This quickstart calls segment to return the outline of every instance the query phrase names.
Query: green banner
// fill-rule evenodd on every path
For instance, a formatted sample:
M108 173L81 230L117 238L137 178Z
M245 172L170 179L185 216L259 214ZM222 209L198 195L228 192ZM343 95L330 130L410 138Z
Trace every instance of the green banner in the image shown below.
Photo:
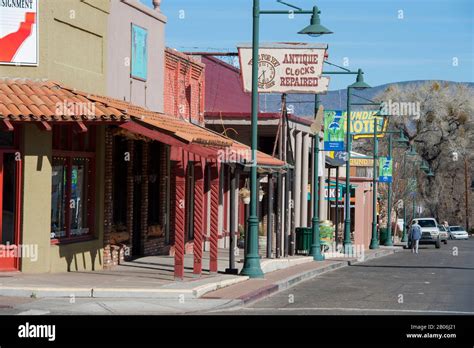
M393 161L392 158L388 157L379 157L379 182L389 183L393 182L392 181Z
M342 112L340 111L334 111L330 112L325 112L324 119L324 151L344 151L344 143L345 133L343 121Z

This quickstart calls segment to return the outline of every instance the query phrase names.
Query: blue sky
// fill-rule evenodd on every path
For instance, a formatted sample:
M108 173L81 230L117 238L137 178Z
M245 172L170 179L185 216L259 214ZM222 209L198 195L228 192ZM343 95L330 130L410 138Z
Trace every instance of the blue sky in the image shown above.
M341 65L347 57L350 69L363 68L367 82L374 86L385 83L409 80L439 79L466 82L474 82L474 0L285 0L305 9L310 9L316 3L322 12L320 22L335 33L314 39L296 33L309 23L310 15L296 15L293 20L284 15L262 15L260 37L261 42L295 41L310 42L323 42L329 44L329 61ZM205 50L236 51L236 43L252 41L252 0L163 0L161 9L168 19L166 30L166 45L181 50ZM353 81L353 77L339 76L331 78L330 90L343 88ZM273 0L261 0L261 9L289 9ZM151 0L140 0L146 4L151 5Z

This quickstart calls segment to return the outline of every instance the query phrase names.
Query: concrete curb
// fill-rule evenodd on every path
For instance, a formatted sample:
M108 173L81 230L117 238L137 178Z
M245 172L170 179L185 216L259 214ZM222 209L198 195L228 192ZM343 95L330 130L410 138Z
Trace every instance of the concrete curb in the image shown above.
M170 288L146 289L124 288L82 288L24 287L0 287L0 296L24 297L45 298L69 298L73 297L78 298L138 298L187 299L195 299L200 297L207 293L248 280L249 277L237 276L230 279L225 279L210 283L189 288L180 288L174 289Z

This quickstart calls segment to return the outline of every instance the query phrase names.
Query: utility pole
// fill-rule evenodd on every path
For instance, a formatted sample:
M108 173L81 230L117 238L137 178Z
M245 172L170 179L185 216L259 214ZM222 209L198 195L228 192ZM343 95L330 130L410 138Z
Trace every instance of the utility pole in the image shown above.
M465 154L464 159L464 166L465 186L465 210L466 218L465 216L466 231L469 232L469 200L468 181L468 170L467 157Z

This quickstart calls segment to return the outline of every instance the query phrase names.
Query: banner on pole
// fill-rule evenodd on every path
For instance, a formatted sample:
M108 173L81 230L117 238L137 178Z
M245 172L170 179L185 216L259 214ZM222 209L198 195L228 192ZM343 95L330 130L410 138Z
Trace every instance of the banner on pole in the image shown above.
M379 182L386 183L391 183L392 181L393 160L389 157L380 157L379 160Z
M259 45L258 76L258 93L299 93L322 94L327 92L330 78L321 76L324 61L328 44L290 43L263 43ZM252 44L238 44L238 48L244 91L251 92L252 88Z
M333 112L325 113L324 124L324 151L344 151L344 143L345 133L343 121L342 112L340 111L335 111Z

